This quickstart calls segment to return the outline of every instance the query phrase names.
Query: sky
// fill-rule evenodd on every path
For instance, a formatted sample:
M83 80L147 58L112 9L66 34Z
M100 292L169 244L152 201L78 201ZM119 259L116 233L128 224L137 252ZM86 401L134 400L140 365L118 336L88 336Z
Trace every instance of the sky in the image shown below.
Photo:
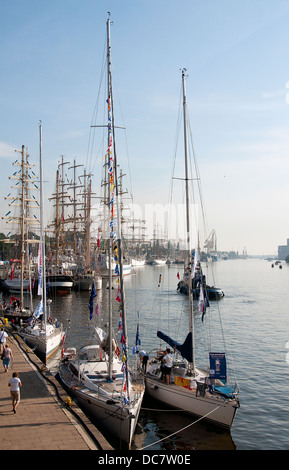
M218 250L246 252L250 254L277 254L278 245L286 244L289 233L289 218L287 214L289 192L289 2L281 0L117 0L13 0L0 2L0 197L3 216L8 208L4 198L10 191L15 151L25 145L31 161L37 165L39 154L39 121L42 125L44 174L46 201L55 190L56 170L62 156L73 165L74 160L93 175L93 191L99 195L102 167L101 130L95 130L92 147L92 124L103 124L103 114L99 114L95 123L95 109L98 102L105 46L106 22L110 11L111 27L111 47L116 123L127 128L116 132L120 147L118 160L126 175L128 190L144 218L156 204L164 207L170 200L170 188L174 161L181 86L181 69L186 68L186 87L190 126L199 170L208 231L215 230ZM179 177L184 177L182 157L175 167ZM7 234L9 229L1 222L0 230Z

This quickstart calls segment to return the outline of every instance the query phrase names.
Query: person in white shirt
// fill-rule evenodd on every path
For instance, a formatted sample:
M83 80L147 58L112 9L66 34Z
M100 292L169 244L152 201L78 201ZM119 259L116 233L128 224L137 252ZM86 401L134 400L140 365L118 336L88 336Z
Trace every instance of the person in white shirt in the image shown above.
M162 361L163 362L165 366L164 369L166 384L170 384L171 370L172 372L173 362L173 356L170 352L170 349L168 348L167 347L165 355L163 356Z
M20 388L22 385L21 381L18 377L18 373L17 372L13 372L12 378L9 381L8 385L10 388L10 392L12 400L13 410L14 413L16 413L16 409L19 404L20 400Z
M0 351L1 355L3 353L6 341L6 339L8 336L8 335L4 330L4 328L1 328L0 335Z
M146 373L147 367L147 363L149 359L149 357L146 351L142 350L140 351L136 351L136 352L139 356L142 363L142 368L145 375Z

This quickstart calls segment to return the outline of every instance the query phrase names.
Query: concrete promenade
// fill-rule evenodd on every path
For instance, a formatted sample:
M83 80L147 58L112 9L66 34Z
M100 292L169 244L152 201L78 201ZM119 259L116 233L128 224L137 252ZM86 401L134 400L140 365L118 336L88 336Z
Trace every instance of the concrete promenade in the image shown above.
M43 365L37 357L26 345L19 336L15 334L9 325L3 325L0 318L0 327L4 326L5 331L9 334L8 343L11 348L14 360L10 364L8 372L4 372L2 361L0 361L0 450L113 450L101 434L78 407L72 402L71 407L67 403L67 394L55 378ZM14 371L18 372L22 384L20 402L15 415L12 410L12 403L8 383Z

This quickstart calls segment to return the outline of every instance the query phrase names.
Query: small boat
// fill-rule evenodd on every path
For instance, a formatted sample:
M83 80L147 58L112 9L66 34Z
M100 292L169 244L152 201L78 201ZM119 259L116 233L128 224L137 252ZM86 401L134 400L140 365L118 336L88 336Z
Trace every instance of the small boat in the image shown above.
M193 270L193 274L191 274L191 269L185 268L184 273L183 279L178 282L177 286L177 290L182 294L188 295L189 291L189 279L191 276L191 292L194 299L199 299L200 294L201 290L201 284L209 300L218 300L224 297L224 293L219 287L209 286L206 282L206 277L203 272L199 258L198 251L193 251L192 258L196 255L196 259L193 263L194 268Z
M64 340L65 334L62 327L62 324L56 320L52 323L40 321L34 322L30 316L30 323L24 326L18 330L19 334L22 338L27 344L44 363L57 351Z
M167 260L165 259L154 256L150 257L146 262L146 264L151 265L156 265L160 266L161 265L165 265Z
M116 264L114 259L109 260L109 257L105 254L107 253L101 253L99 256L99 266L100 274L102 278L107 279L109 278L109 273L111 272L112 277L115 278L117 277L116 271L115 273ZM123 264L123 275L126 276L130 275L132 266L131 263L125 262Z
M145 265L145 259L141 259L133 258L131 260L131 266L134 267L140 267Z
M48 274L46 277L46 283L48 292L61 294L61 293L65 294L70 293L73 288L74 284L72 276L65 274Z
M13 305L6 306L2 304L1 309L2 307L2 311L1 316L11 322L13 326L16 325L21 324L21 323L26 321L31 317L32 313L30 309L30 308L23 306L22 308L17 304L18 305L12 304Z
M110 359L107 353L100 344L84 346L76 352L64 350L65 358L61 364L59 372L61 381L72 396L76 398L79 404L96 423L122 441L126 448L130 448L132 439L134 434L139 414L144 391L142 383L133 383L130 375L128 375L128 381L126 381L122 362L117 354L118 350L114 350L112 359ZM112 378L109 379L107 366L111 362L112 374ZM105 338L106 334L103 330L99 329L97 334Z
M219 288L213 287L215 286L210 286L206 284L206 287L205 287L209 300L218 300L224 297L224 292ZM177 290L182 294L188 295L188 284L185 280L181 280L177 285ZM194 299L198 299L200 294L200 288L198 287L192 287L192 294Z
M15 277L12 279L8 278L4 280L2 280L2 289L5 291L16 294L16 293L20 293L21 289L21 278L19 277ZM23 286L22 284L23 293L29 293L30 286L30 282L29 279L23 279Z

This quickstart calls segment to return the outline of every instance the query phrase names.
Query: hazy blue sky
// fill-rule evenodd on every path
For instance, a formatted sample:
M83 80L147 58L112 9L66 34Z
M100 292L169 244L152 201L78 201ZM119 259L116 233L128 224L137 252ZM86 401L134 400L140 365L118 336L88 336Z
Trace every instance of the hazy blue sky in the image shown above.
M111 11L111 38L115 101L119 100L118 117L121 111L125 123L129 161L119 159L132 184L135 204L167 204L172 169L181 84L180 68L187 68L187 92L190 122L201 178L209 229L216 229L219 249L242 251L245 246L249 254L275 253L279 244L285 244L289 233L288 205L289 199L289 2L281 0L133 0L24 0L12 0L0 2L0 115L1 201L9 191L8 177L12 172L11 162L15 159L14 151L24 144L36 164L38 157L38 122L43 121L43 153L47 193L53 191L57 166L62 154L72 163L74 158L95 174L94 191L99 193L101 157L97 153L100 137L95 137L95 153L89 153L90 127L98 94L104 52L107 12ZM7 209L3 202L3 215Z

